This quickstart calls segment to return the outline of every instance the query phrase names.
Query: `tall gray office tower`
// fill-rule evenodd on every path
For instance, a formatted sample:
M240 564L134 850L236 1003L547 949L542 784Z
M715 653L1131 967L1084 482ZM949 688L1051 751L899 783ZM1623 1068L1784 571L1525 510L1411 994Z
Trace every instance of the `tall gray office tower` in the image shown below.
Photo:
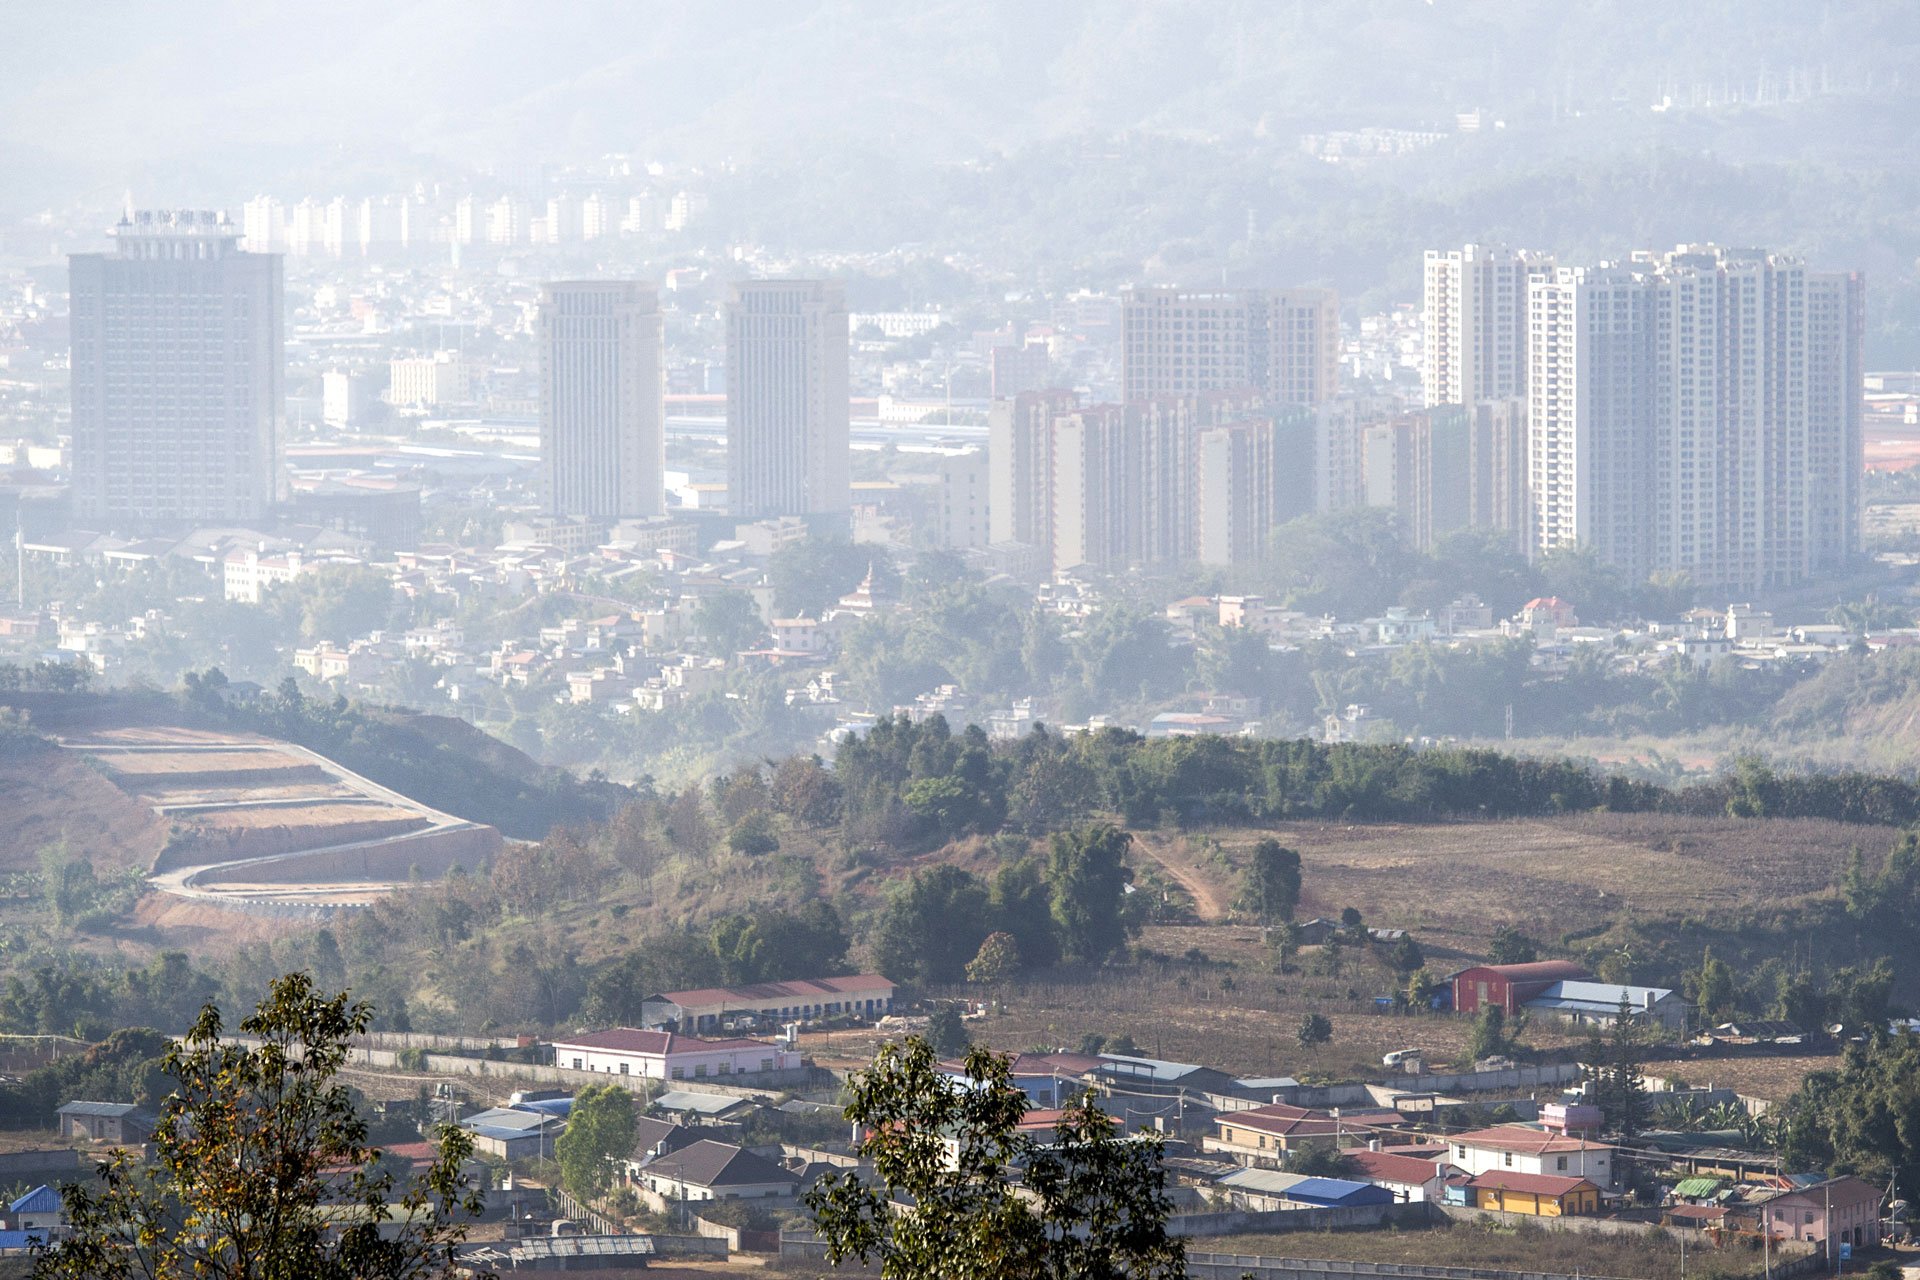
M728 484L730 511L740 516L836 514L850 512L848 366L848 316L842 287L821 281L765 280L733 283L726 303Z
M280 438L284 415L281 256L241 252L238 228L211 211L136 213L114 228L112 252L72 255L70 263L74 515L79 522L125 531L183 526L254 523L266 517L281 491Z
M662 322L655 288L636 281L555 282L545 286L537 324L541 380L541 469L544 505L551 514L605 520L664 515L664 388L662 364Z

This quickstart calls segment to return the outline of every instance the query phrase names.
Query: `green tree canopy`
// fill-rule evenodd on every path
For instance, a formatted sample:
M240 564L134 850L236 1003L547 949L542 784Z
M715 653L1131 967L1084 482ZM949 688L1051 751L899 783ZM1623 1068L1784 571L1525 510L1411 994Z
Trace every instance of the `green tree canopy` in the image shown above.
M750 595L736 591L723 591L705 597L694 611L690 626L696 636L699 651L710 657L731 658L734 654L751 647L766 633L766 626Z
M182 1040L168 1047L163 1064L175 1087L161 1104L152 1161L141 1166L122 1150L102 1165L102 1183L70 1185L63 1192L70 1236L39 1259L35 1275L76 1280L186 1280L209 1276L293 1280L296 1276L411 1280L444 1274L480 1201L459 1170L471 1151L471 1138L459 1130L441 1129L437 1156L426 1175L403 1192L380 1162L338 1073L345 1063L351 1038L368 1030L372 1009L345 994L320 996L303 973L282 977L238 1030L257 1044L226 1038L219 1010L209 1004Z
M1242 883L1241 904L1263 923L1292 919L1298 904L1302 886L1301 861L1298 852L1283 846L1276 840L1267 837L1254 846Z
M1105 824L1053 834L1050 843L1048 870L1052 910L1064 952L1076 960L1099 964L1125 949L1130 927L1123 909L1123 896L1132 877L1124 859L1132 841L1129 833Z
M880 1265L884 1280L1094 1280L1126 1276L1138 1280L1172 1280L1185 1274L1183 1242L1165 1232L1172 1208L1156 1135L1121 1136L1090 1095L1069 1108L1048 1142L1019 1133L1028 1099L1011 1082L1008 1059L975 1048L966 1060L967 1087L957 1089L938 1069L934 1048L918 1038L882 1048L871 1068L854 1075L846 1117L866 1133L858 1152L873 1163L873 1174L831 1170L804 1194L831 1266L849 1258Z
M602 1194L614 1177L613 1161L627 1157L632 1151L636 1132L636 1115L632 1092L619 1084L584 1087L576 1093L565 1130L555 1142L554 1152L566 1189L587 1202Z

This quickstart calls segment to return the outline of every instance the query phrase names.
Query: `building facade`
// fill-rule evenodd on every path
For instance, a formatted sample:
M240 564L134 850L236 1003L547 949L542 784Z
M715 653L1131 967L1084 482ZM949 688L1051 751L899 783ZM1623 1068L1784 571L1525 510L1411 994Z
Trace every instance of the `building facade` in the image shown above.
M1599 1143L1511 1123L1449 1136L1449 1162L1473 1178L1485 1174L1508 1174L1584 1178L1603 1190L1612 1187L1614 1179L1614 1148Z
M761 1075L798 1069L802 1065L799 1053L752 1039L709 1040L667 1031L616 1028L554 1041L554 1065L566 1068L658 1080L717 1079L745 1075Z
M872 974L855 975L670 992L646 998L642 1003L642 1019L651 1027L670 1026L691 1033L712 1030L724 1025L806 1021L845 1016L871 1021L890 1014L896 985L883 976Z
M1052 433L1054 419L1078 408L1078 398L1071 390L1025 392L1007 399L995 399L989 409L988 463L989 471L988 513L990 541L995 544L1014 543L1051 549Z
M1317 405L1338 391L1340 343L1338 298L1334 291L1316 288L1191 291L1170 287L1143 287L1122 293L1122 385L1125 400L1251 389L1267 403Z
M541 389L541 469L544 503L549 514L609 520L665 515L665 455L662 320L654 287L635 281L596 280L553 283L544 288L538 324Z
M385 397L388 403L398 407L429 408L469 402L472 398L471 372L466 362L457 353L442 351L431 356L394 358L389 363L389 382Z
M1423 286L1423 388L1426 405L1473 405L1481 401L1523 396L1527 381L1528 282L1552 268L1546 255L1494 246L1470 244L1459 250L1428 251L1425 256Z
M1525 1002L1539 995L1556 982L1589 980L1593 977L1585 967L1571 961L1550 960L1515 964L1474 966L1455 973L1451 979L1454 1011L1464 1014L1475 1014L1488 1007L1498 1008L1508 1017L1516 1014Z
M1860 343L1864 298L1860 276L1810 273L1799 260L1760 251L1684 245L1669 254L1638 254L1629 262L1557 270L1529 281L1528 411L1530 491L1536 551L1583 545L1632 577L1679 572L1704 585L1758 591L1792 585L1841 568L1859 552L1862 393Z
M73 255L70 261L74 519L117 532L169 526L259 523L280 496L284 393L282 263L277 255L242 252L237 229L222 214L185 210L134 214L114 228L112 252Z
M731 284L725 309L727 344L727 427L729 506L734 515L751 517L848 513L852 503L849 477L848 316L842 288L828 282L800 280L760 280Z

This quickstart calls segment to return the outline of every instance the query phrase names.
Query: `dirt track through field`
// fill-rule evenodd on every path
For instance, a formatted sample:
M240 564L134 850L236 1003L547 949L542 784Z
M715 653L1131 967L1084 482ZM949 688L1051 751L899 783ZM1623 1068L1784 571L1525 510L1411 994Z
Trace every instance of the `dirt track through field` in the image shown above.
M1135 844L1188 893L1194 902L1196 913L1202 921L1212 922L1224 919L1230 909L1226 892L1211 881L1192 863L1188 846L1182 841L1170 841L1159 836L1134 833Z

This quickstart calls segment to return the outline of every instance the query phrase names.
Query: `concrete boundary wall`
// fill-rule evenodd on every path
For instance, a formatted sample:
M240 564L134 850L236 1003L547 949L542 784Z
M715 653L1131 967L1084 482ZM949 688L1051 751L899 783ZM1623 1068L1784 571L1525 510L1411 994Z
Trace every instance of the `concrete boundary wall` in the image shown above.
M1391 1221L1404 1226L1424 1226L1432 1220L1424 1203L1281 1210L1235 1210L1171 1215L1167 1222L1168 1234L1180 1237L1205 1237L1254 1233L1365 1229L1380 1227Z
M1256 1280L1373 1280L1377 1277L1409 1277L1418 1280L1611 1280L1607 1277L1584 1273L1577 1277L1561 1273L1430 1266L1336 1260L1293 1259L1190 1251L1187 1259L1188 1275L1195 1280L1237 1280L1250 1275ZM1815 1255L1775 1263L1771 1274L1782 1280L1819 1270L1821 1260Z
M1400 1093L1477 1093L1503 1090L1556 1089L1579 1080L1583 1072L1580 1064L1568 1062L1521 1066L1503 1070L1457 1073L1427 1073L1416 1075L1388 1076L1374 1086ZM1277 1100L1293 1106L1320 1108L1357 1105L1374 1106L1374 1097L1366 1084L1299 1085L1273 1089L1259 1099L1209 1093L1205 1100L1220 1111L1246 1110Z

